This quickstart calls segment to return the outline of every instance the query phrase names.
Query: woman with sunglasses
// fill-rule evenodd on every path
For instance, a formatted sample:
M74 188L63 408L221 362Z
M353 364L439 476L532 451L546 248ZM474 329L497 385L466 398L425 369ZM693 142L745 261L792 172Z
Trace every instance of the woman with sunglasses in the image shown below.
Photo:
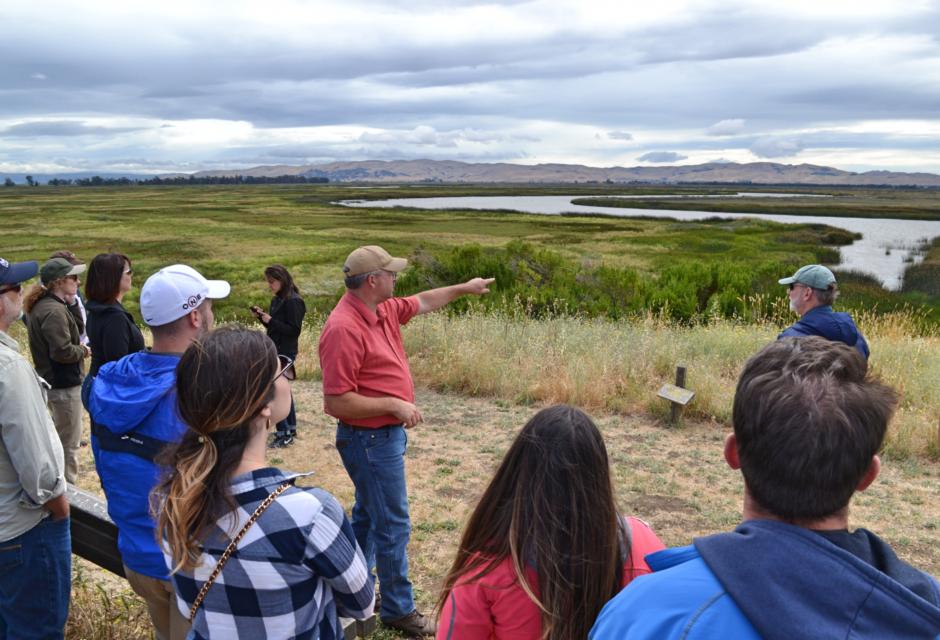
M274 342L278 354L284 355L293 360L298 356L298 341L306 311L305 304L291 275L283 265L275 264L265 268L264 274L268 287L273 295L268 314L256 305L251 308L252 313L265 326L268 337ZM296 435L297 422L293 398L291 398L290 411L285 419L277 423L273 447L286 447L292 444ZM295 372L293 368L287 373L292 380Z
M162 461L170 471L154 491L156 517L164 542L164 551L180 610L193 623L190 638L343 638L338 616L363 619L373 612L373 584L348 519L335 498L322 489L297 487L294 481L309 474L288 473L266 465L266 437L273 423L287 416L291 402L286 360L279 358L271 341L262 334L238 326L218 329L185 351L177 368L177 402L180 415L189 428L181 442L164 453Z
M92 351L80 342L84 327L80 316L71 312L68 306L74 304L80 284L79 275L85 271L85 264L73 264L64 258L52 258L44 263L40 271L41 283L33 286L24 299L24 309L27 314L27 326L30 349L34 365L39 375L51 385L48 395L48 406L65 453L66 479L70 484L76 482L78 475L78 453L81 437L82 423L81 385L84 375L84 360Z
M143 349L144 345L143 336L133 317L122 305L123 298L131 289L133 272L130 259L125 255L117 253L95 255L90 264L86 276L85 289L88 323L87 332L92 353L88 378L94 377L102 365Z
M561 405L545 408L531 418L514 441L472 514L464 532L453 565L446 576L439 604L438 640L584 640L603 605L636 576L650 572L643 556L664 547L645 522L618 514L614 500L606 448L602 436L590 418L577 408Z

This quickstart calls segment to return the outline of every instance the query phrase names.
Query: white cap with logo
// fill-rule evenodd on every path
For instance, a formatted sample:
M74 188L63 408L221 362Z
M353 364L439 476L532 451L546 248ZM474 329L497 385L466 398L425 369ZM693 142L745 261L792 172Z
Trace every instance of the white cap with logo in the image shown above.
M144 322L149 326L161 326L172 322L186 315L196 308L207 298L218 299L227 297L231 289L230 284L222 280L208 280L191 267L179 264L163 268L148 278L141 289L140 300L140 307Z

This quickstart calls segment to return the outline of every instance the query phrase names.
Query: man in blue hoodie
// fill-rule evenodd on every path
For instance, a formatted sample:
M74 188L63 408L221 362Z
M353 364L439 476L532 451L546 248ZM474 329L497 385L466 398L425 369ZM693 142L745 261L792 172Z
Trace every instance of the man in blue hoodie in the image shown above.
M213 327L212 300L227 297L231 286L222 280L207 280L192 268L184 265L171 265L151 276L142 287L140 298L141 315L152 331L153 345L151 350L137 352L102 366L90 388L88 408L92 421L92 447L97 469L108 503L108 512L119 529L118 544L127 578L135 592L145 600L158 640L183 640L190 625L177 608L163 555L156 542L154 521L150 513L149 494L158 481L162 470L153 459L166 444L179 442L186 428L176 413L175 369L184 350Z
M940 583L899 559L888 544L866 529L848 530L848 505L853 494L866 489L880 473L879 450L896 403L896 392L869 376L866 362L853 347L816 337L780 339L749 359L739 380L733 406L733 433L726 439L724 453L728 465L744 475L743 523L733 532L695 539L693 545L650 554L645 558L655 573L637 578L603 608L591 632L591 640L652 639L790 640L794 638L933 639L940 637Z
M800 315L800 320L782 332L778 337L791 337L820 336L833 341L842 342L857 349L867 359L869 355L869 346L848 313L833 311L832 306L839 294L835 277L831 270L821 265L807 265L797 270L793 276L780 279L779 284L788 285L789 290L788 294L790 310Z

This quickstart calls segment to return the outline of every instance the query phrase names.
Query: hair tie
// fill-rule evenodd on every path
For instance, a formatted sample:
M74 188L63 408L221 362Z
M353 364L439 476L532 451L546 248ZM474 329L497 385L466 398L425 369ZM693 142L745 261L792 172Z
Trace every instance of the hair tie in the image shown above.
M206 441L206 440L205 436L201 435L198 436L198 441L201 443L205 443Z

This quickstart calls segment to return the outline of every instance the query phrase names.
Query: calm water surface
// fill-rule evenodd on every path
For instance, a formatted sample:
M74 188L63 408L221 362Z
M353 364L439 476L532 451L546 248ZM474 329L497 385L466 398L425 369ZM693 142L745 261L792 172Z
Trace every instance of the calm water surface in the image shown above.
M725 218L754 217L785 223L821 223L861 233L863 238L850 245L839 249L843 258L839 268L859 271L875 275L887 289L900 289L907 259L922 242L940 236L940 221L929 221L762 214L640 209L627 209L616 207L591 207L571 204L573 198L592 197L583 194L576 196L481 196L410 198L369 201L346 200L338 204L355 207L404 207L426 209L512 210L527 213L554 215L565 213L589 213L623 217L666 217L684 221L692 221L718 217ZM807 197L806 194L742 193L737 196L794 197ZM914 254L915 262L923 258ZM631 196L617 196L624 199ZM651 196L634 196L646 198Z

